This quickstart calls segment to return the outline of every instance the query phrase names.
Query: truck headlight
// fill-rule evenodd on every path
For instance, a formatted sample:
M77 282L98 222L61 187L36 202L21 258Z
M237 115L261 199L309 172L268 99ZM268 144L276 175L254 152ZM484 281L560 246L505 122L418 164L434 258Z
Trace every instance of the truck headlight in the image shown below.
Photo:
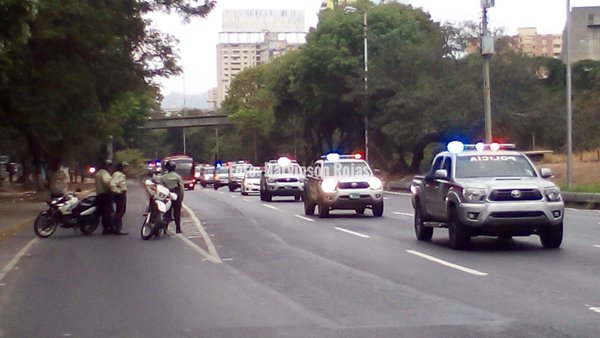
M466 202L481 202L485 199L486 193L486 189L482 188L465 188L463 191L463 196Z
M271 177L267 178L267 182L270 183L275 183L276 181L276 179L274 178L269 178Z
M371 177L369 180L369 184L371 189L375 190L379 190L382 189L382 184L381 180L376 177Z
M331 193L335 191L337 187L338 183L337 179L327 178L321 182L321 186L322 190L326 193Z
M544 189L544 193L548 201L553 202L557 202L561 200L560 190L556 187L550 187Z

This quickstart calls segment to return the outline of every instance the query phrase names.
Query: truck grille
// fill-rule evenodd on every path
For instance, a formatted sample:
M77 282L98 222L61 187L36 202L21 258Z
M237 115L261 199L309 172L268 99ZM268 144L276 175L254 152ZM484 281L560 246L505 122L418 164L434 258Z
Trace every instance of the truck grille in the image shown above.
M287 183L296 182L300 181L296 178L280 178L275 180L277 181L275 182L280 182Z
M341 182L338 184L338 188L341 189L365 189L370 187L369 183L367 182Z
M494 212L490 214L491 219L492 218L534 218L541 217L545 215L542 211L513 211L509 212Z
M541 200L543 197L539 190L533 189L503 189L499 190L495 190L490 194L489 199L492 201L528 201Z

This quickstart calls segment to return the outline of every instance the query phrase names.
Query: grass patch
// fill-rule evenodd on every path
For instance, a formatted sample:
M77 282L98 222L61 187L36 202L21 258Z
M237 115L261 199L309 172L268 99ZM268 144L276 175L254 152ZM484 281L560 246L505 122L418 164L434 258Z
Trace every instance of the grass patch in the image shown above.
M560 187L561 191L575 192L590 193L600 193L600 182L599 184L581 185L575 185L570 188L572 189L567 189L566 184L561 184Z

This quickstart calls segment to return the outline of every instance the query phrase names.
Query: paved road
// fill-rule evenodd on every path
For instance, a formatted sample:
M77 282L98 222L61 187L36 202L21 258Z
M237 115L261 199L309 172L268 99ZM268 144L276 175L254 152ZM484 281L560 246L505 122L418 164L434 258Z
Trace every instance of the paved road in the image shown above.
M0 284L0 337L104 337L108 336L129 337L383 337L413 336L426 337L531 337L596 336L600 329L600 218L599 212L567 210L564 246L558 250L543 250L536 236L511 240L475 238L470 251L458 252L448 248L447 231L435 229L432 243L416 242L412 227L412 210L408 196L387 194L385 216L378 219L335 210L331 219L302 216L302 205L284 197L265 204L256 197L243 197L238 193L199 188L186 194L184 202L198 218L185 220L183 236L173 236L145 242L138 236L144 202L141 188L132 185L125 222L131 236L118 237L95 235L85 237L62 228L51 238L36 241L29 230L5 240L30 245L9 262L1 261Z

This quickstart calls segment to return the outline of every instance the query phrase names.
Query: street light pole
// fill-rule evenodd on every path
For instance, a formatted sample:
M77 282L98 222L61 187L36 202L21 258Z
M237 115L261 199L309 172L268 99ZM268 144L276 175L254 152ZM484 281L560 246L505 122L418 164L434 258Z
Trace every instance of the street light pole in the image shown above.
M570 39L571 23L570 10L571 12L570 4L570 0L566 0L566 27L565 31L566 47L565 59L566 67L566 97L567 119L566 123L567 133L567 189L571 189L572 185L572 173L573 169L572 156L572 98L572 72L570 58Z
M368 16L366 10L363 14L363 27L364 49L364 80L365 102L364 130L365 156L365 160L368 164L369 158L369 153L368 130L368 121L367 110L369 106L368 101L369 96L368 95Z
M365 155L365 161L368 162L369 158L369 148L368 125L368 116L367 111L369 106L368 101L368 15L366 10L361 13L363 13L363 40L364 52L363 50L364 58L364 94L365 96L363 101L365 109L364 110L364 133ZM359 12L359 10L354 7L350 6L346 6L344 9L344 13L346 14Z

